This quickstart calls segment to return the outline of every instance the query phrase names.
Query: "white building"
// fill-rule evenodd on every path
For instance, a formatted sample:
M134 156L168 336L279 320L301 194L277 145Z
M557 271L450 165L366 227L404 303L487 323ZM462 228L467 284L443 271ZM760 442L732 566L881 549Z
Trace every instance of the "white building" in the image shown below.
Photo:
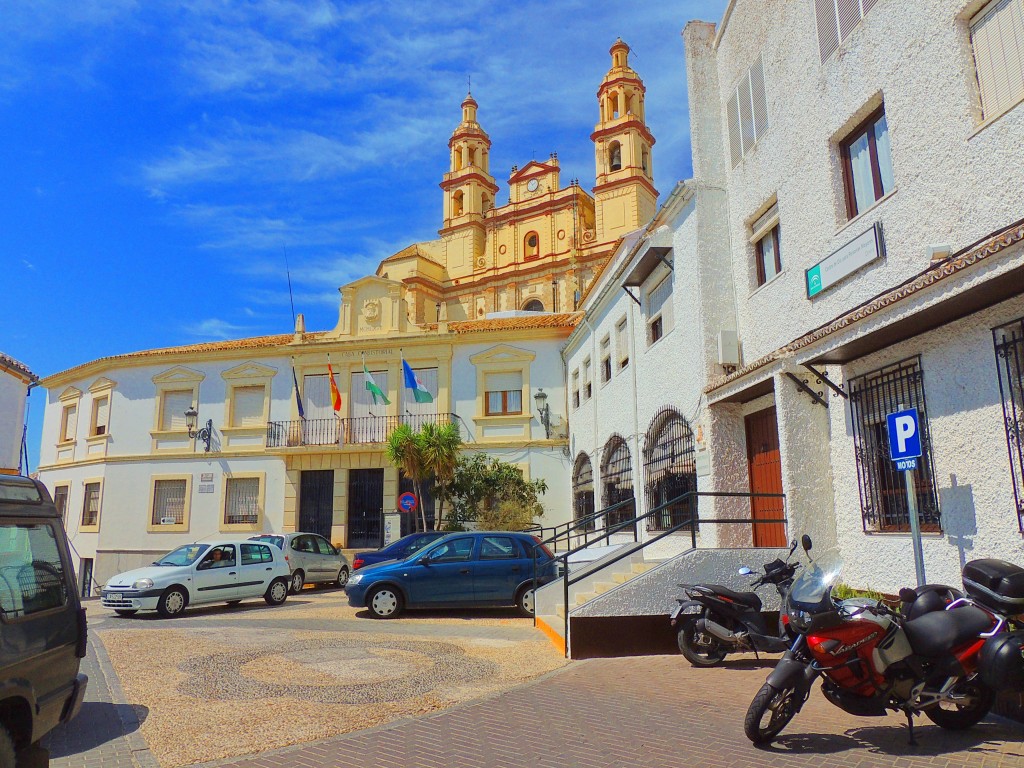
M15 474L22 470L22 454L28 390L39 378L23 364L0 352L0 473Z
M397 511L397 495L411 488L384 456L384 443L395 424L458 421L468 451L480 450L521 467L527 478L548 480L543 525L567 521L569 496L560 347L578 318L566 314L526 313L500 318L415 325L406 319L406 287L400 282L370 276L343 288L340 323L333 331L291 334L159 349L96 360L43 379L49 396L43 426L40 475L64 511L69 538L78 558L83 589L179 545L221 533L311 530L346 548L376 548L382 541L383 514ZM402 354L433 396L432 403L417 403L402 381ZM534 396L543 388L552 411L547 429L534 411ZM391 404L375 403L365 387L364 363ZM332 409L327 372L330 361L343 404L337 416ZM186 410L197 410L195 429L188 431ZM198 430L210 426L209 451ZM305 418L298 414L297 381Z
M776 519L784 512L790 524L751 525L744 537L735 525L715 538L702 528L699 544L776 546L806 531L822 546L839 545L846 556L849 582L893 592L914 580L906 482L889 457L885 415L903 408L918 408L924 451L912 481L922 527L927 578L957 583L962 562L982 555L1024 560L1024 252L1024 181L1017 170L1024 157L1024 79L1020 60L1003 59L1000 50L1024 50L1024 8L1019 0L993 2L872 0L774 3L734 0L720 26L694 21L684 30L695 177L676 189L648 229L634 233L584 299L585 316L568 341L566 356L577 517L632 494L640 516L665 499L666 475L675 474L673 490L786 494L785 506L761 497L729 515ZM678 425L675 449L658 442L666 419ZM682 458L669 474L658 454L666 449ZM641 539L665 527L647 519ZM701 516L715 516L701 501Z

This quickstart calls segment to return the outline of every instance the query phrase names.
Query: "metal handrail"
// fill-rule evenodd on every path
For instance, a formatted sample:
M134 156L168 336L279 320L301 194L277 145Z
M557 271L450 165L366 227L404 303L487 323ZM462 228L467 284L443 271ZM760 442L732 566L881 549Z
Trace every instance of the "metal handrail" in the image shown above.
M606 568L644 549L652 544L689 526L691 535L691 550L697 549L697 526L702 523L715 524L764 524L777 523L788 524L788 517L758 519L746 518L702 519L696 512L695 506L686 519L662 531L655 537L638 542L639 546L630 548L626 551L617 553L603 564L602 568ZM691 491L667 501L644 514L620 525L619 527L640 522L651 517L669 507L677 505L687 500L694 500L702 497L725 498L780 498L785 500L785 494L737 492L697 492ZM569 572L569 557L587 548L591 542L587 542L582 545L553 557L552 562L562 561L563 601L565 610L564 619L564 631L565 651L568 656L569 650L569 587L585 578L589 573L570 579ZM537 556L536 549L543 544L539 542L534 548L534 584L536 585ZM536 627L537 616L535 595L534 602L534 624Z
M553 544L563 537L567 539L577 530L582 528L584 535L597 531L587 531L585 527L589 522L595 522L600 518L616 510L635 503L635 498L630 498L609 506L580 518L575 518L571 521L552 527L557 533L539 543L543 545ZM560 533L556 531L563 526L567 529ZM629 521L636 521L635 516ZM606 536L600 536L598 541ZM636 535L633 540L636 541Z

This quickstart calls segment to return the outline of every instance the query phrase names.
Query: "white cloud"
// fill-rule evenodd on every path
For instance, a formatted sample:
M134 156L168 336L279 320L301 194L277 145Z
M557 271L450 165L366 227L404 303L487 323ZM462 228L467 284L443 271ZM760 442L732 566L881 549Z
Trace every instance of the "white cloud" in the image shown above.
M247 329L219 318L209 318L183 326L182 331L187 335L202 340L223 340L237 338L246 334Z

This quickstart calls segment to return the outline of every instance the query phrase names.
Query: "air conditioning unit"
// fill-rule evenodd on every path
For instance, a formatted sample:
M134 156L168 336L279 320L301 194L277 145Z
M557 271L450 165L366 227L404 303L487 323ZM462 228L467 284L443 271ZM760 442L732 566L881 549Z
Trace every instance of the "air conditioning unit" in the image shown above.
M739 367L739 354L738 339L736 331L732 330L720 330L718 336L718 363L723 366Z
M178 524L177 518L173 517L163 517L159 520L161 525L173 525Z

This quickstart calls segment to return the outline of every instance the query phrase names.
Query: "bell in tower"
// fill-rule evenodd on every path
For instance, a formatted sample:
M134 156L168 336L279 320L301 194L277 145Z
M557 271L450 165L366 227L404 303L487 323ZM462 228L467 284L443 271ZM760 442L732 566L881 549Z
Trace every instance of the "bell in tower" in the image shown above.
M658 191L653 186L652 148L655 141L645 122L645 88L639 76L629 65L629 46L618 38L610 50L612 64L598 91L599 120L591 137L595 144L596 180L594 192L597 235L599 242L608 242L647 223L656 212Z

